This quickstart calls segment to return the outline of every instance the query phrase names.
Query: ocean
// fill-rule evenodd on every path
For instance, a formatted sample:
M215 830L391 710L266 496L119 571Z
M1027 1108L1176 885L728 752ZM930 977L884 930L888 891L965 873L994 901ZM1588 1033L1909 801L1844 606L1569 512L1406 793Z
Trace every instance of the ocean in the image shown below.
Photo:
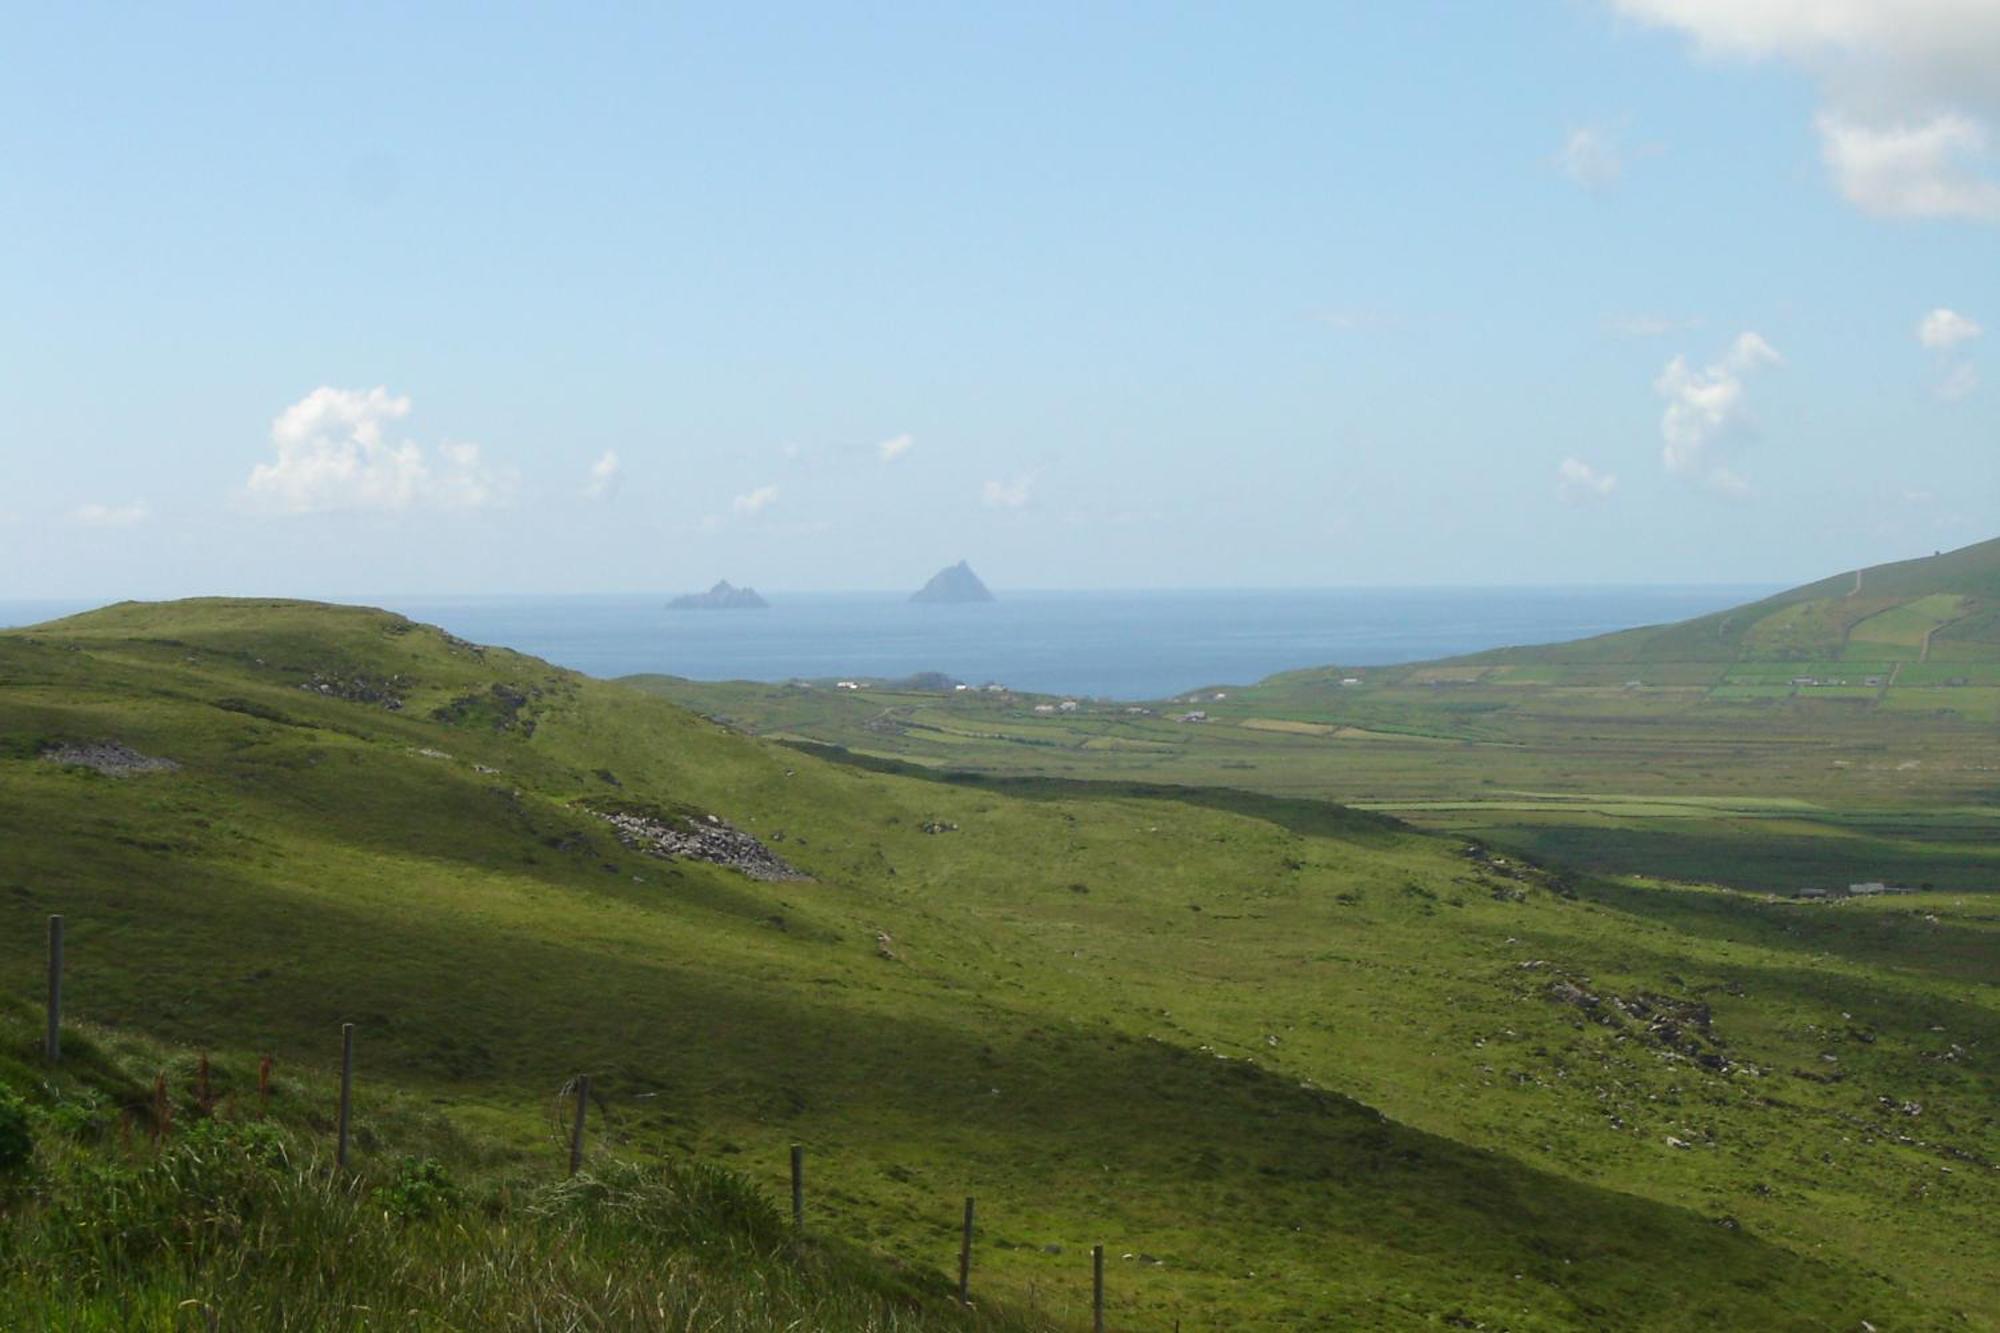
M340 597L387 607L471 640L514 648L600 677L655 671L706 680L900 676L935 670L974 683L996 682L1027 691L1122 699L1160 699L1204 684L1248 684L1278 671L1319 665L1376 666L1455 655L1506 645L1546 643L1704 614L1775 592L1777 587L1696 586L1049 592L1008 592L989 605L912 605L902 593L770 593L771 608L758 611L670 611L666 595ZM85 608L81 602L0 602L0 625L28 624Z

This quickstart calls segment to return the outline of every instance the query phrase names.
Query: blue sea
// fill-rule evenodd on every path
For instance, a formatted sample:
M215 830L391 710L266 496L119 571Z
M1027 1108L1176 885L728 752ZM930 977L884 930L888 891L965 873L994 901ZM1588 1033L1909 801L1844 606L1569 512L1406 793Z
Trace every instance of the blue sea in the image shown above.
M384 606L477 642L505 645L600 677L657 671L704 680L900 676L936 670L973 683L996 681L1021 690L1121 699L1158 699L1206 684L1246 684L1283 670L1320 665L1377 666L1461 654L1504 645L1547 643L1704 614L1775 592L1776 587L1706 586L1049 592L1009 592L990 605L913 605L900 593L767 594L772 607L759 611L671 611L664 596L443 597L405 596L339 598ZM77 602L0 602L0 625L32 623L86 608Z

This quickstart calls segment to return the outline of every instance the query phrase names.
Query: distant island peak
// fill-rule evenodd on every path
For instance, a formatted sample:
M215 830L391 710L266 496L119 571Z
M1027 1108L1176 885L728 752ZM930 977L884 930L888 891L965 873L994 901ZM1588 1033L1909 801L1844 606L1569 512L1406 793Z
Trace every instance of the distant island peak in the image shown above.
M674 598L668 605L670 609L725 610L742 609L763 609L770 604L751 587L736 588L726 580L720 580L705 593L691 593Z
M995 597L963 558L957 564L941 570L909 599L915 603L943 604L993 602Z

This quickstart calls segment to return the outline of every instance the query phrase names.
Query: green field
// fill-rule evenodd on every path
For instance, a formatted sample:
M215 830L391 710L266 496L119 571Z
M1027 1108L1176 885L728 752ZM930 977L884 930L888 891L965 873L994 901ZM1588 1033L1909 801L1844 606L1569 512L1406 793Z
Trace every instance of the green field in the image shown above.
M832 1258L765 1247L745 1263L687 1270L724 1327L795 1327L821 1263L828 1310L881 1282L898 1327L946 1326L961 1199L979 1198L978 1317L1060 1329L1087 1325L1088 1247L1108 1247L1113 1328L1584 1327L1963 1328L2000 1322L2000 1269L1987 1220L2000 1205L1999 1039L1991 802L1973 793L1981 738L1941 718L1898 740L1879 708L1822 744L1819 707L1786 700L1780 727L1747 737L1727 709L1594 684L1533 719L1595 737L1605 716L1646 723L1705 757L1616 735L1554 760L1493 695L1565 687L1276 683L1208 705L1208 724L1096 708L1050 719L1013 700L839 698L824 690L666 684L726 727L653 697L367 611L292 603L205 602L122 607L0 637L0 902L9 915L0 962L17 1015L0 1076L27 1101L39 1144L9 1213L0 1308L113 1328L117 1290L228 1311L231 1326L280 1327L285 1246L121 1251L80 1266L48 1230L88 1159L139 1172L161 1150L63 1110L73 1093L36 1075L21 1007L39 993L42 922L69 919L69 1003L107 1057L105 1096L130 1107L161 1069L182 1099L197 1049L241 1081L264 1053L322 1108L341 1021L359 1028L363 1172L393 1183L405 1154L439 1155L463 1183L459 1231L480 1254L518 1232L527 1289L546 1242L512 1211L562 1176L549 1107L572 1074L593 1074L596 1171L728 1168L775 1199L791 1142L808 1148L812 1234ZM779 882L623 845L605 813L733 825L806 876ZM1931 892L1826 905L1706 886L1715 866L1796 864L1815 878L1921 863ZM453 1327L449 1310L502 1309L446 1245L420 1326ZM55 760L114 743L178 767L113 776ZM741 732L853 728L881 757ZM327 1302L407 1297L321 1275ZM1332 788L1451 835L1322 800ZM324 1111L298 1110L285 1132L324 1136ZM579 1271L616 1269L628 1228ZM1545 850L1548 869L1467 839ZM644 1302L644 1281L626 1275L615 1299ZM382 1222L340 1221L375 1246Z

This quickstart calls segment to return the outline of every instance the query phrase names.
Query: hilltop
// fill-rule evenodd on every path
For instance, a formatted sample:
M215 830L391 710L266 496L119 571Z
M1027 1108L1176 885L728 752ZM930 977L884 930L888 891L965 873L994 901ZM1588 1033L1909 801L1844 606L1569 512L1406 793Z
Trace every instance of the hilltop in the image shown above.
M1878 665L2000 661L2000 537L1945 553L1861 569L1798 587L1751 604L1672 625L1634 629L1565 644L1497 651L1459 659L1468 662L1547 662L1568 663L1861 661Z
M593 1073L605 1153L727 1163L761 1189L780 1188L788 1142L807 1144L813 1226L929 1275L950 1269L961 1196L981 1201L975 1290L1074 1328L1094 1242L1112 1254L1115 1325L1273 1327L1487 1323L1488 1327L1911 1326L2000 1308L1980 1221L1993 1210L1995 1017L1984 991L1992 925L1945 894L1853 905L1842 920L1693 890L1595 883L1326 803L1124 782L955 781L817 754L731 732L652 697L371 610L286 602L207 601L113 609L0 636L0 834L11 851L0 889L0 974L16 998L38 993L42 918L69 916L72 1010L111 1029L295 1069L326 1069L341 1020L358 1023L364 1085L427 1104L502 1174L547 1161L549 1099L579 1069ZM701 846L743 838L777 857L791 874L763 879ZM362 1142L363 1159L386 1163L407 1141L390 1127ZM1864 948L1841 927L1867 919Z
M909 598L912 602L937 604L990 602L996 599L964 559L956 564L941 570Z

